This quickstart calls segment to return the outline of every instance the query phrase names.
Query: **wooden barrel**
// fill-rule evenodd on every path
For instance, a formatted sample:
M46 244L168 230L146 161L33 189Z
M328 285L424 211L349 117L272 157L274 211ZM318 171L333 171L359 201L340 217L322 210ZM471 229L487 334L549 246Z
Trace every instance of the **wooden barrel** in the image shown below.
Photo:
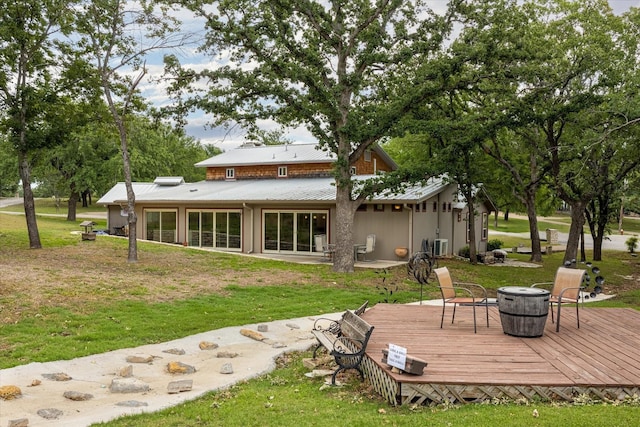
M515 336L522 337L538 337L543 335L544 329L548 314L549 306L549 298L550 292L544 289L527 287L503 287L498 289L497 294L498 306L502 325L504 333Z

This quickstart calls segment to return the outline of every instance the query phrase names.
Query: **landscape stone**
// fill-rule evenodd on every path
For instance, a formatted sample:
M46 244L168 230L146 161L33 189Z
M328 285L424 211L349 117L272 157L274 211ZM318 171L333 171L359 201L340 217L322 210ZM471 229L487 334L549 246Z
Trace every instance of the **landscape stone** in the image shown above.
M173 394L187 391L191 391L193 386L193 380L181 380L179 381L174 381L169 383L168 386L168 392L169 394Z
M188 374L196 372L196 371L195 367L191 366L181 362L172 361L167 364L167 370L169 373L176 374Z
M279 342L275 342L272 344L272 348L283 348L287 347L286 344Z
M128 401L123 401L116 403L117 406L130 407L137 407L148 406L148 403L134 400L126 400Z
M239 356L239 353L228 351L221 351L217 353L217 358L234 358Z
M20 397L22 394L21 390L19 387L12 385L8 385L0 387L0 398L4 400L11 400Z
M240 329L240 334L249 338L253 339L257 341L263 341L266 339L263 335L258 332L248 329Z
M150 387L148 384L142 381L135 378L114 378L111 383L109 390L113 393L137 393L149 391Z
M149 363L153 362L153 356L149 355L130 355L132 356L127 356L126 361L129 363Z
M41 409L37 411L37 413L40 417L51 420L52 419L57 419L61 416L63 415L63 411L53 408L48 408L44 409Z
M294 323L288 323L285 325L291 329L300 329L300 326Z
M73 378L65 373L52 373L50 374L42 374L42 376L46 379L52 380L55 381L68 381L72 379Z
M173 348L171 349L163 350L164 353L167 353L177 355L183 355L185 354L185 350L181 349Z
M211 350L215 349L219 347L219 345L215 343L206 341L203 341L199 343L199 348L202 350Z
M28 418L21 418L19 419L9 420L7 427L27 427L29 423L29 422Z
M259 332L268 332L269 328L267 324L261 324L257 326L258 333Z
M220 373L223 374L232 374L234 371L231 363L227 363L223 364L220 370Z
M62 395L66 398L70 400L77 401L86 401L92 399L94 396L91 394L87 393L83 393L75 391L67 391Z
M129 378L133 376L133 366L131 365L127 365L119 370L118 375L119 376L125 378Z

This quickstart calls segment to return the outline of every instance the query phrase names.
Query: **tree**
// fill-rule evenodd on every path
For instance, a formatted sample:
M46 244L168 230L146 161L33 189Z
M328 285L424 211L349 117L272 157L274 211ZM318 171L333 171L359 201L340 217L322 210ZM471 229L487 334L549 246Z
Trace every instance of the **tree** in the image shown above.
M61 62L58 58L64 47L61 36L71 31L68 24L72 17L72 1L62 0L19 0L11 2L6 2L0 10L0 92L0 125L7 134L18 158L18 167L23 190L24 208L30 244L30 248L37 249L42 248L37 224L34 199L31 183L31 168L32 154L47 145L50 141L46 136L46 124L42 119L50 101L55 98L57 91L55 87L56 67Z
M157 7L153 1L141 0L134 3L123 0L92 0L82 2L77 21L77 30L81 39L79 45L82 50L81 55L96 69L106 102L118 132L127 197L128 224L129 230L128 262L137 262L137 238L135 204L135 196L132 184L132 175L127 126L126 122L128 114L137 109L143 108L136 96L139 86L148 72L144 59L151 52L183 45L185 39L173 37L178 28L176 20L172 18L165 7Z
M317 139L322 149L336 154L334 173L336 181L336 253L334 259L334 271L353 271L353 219L358 206L367 195L354 189L349 166L370 147L388 135L397 122L413 108L438 93L437 78L446 70L432 66L435 54L440 50L446 35L450 33L452 16L460 0L452 1L446 14L438 15L427 7L427 1L419 0L370 1L356 0L322 2L311 0L242 0L218 3L213 6L192 0L178 2L206 20L207 33L202 50L221 62L219 66L202 72L183 70L175 57L167 59L166 68L175 75L174 93L185 94L185 84L206 81L208 91L192 97L187 107L195 105L211 113L213 124L240 123L252 129L258 119L272 119L286 126L304 124Z
M2 135L0 135L0 197L15 196L19 187L19 177L17 161L17 157L10 142Z

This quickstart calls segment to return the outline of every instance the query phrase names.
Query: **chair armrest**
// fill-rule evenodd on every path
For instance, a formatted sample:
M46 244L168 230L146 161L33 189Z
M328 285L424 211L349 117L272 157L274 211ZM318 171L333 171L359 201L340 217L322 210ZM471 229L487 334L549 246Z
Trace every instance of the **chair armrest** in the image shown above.
M474 293L468 288L478 289L482 294L485 299L487 298L487 293L486 288L485 288L481 285L473 283L455 282L454 284L454 288L459 288L464 289L475 297Z
M338 320L326 318L317 318L314 323L313 330L320 331L328 331L337 334L340 332L340 321Z
M563 298L563 295L566 291L571 290L576 290L580 291L586 288L584 286L580 286L578 287L571 287L563 288L558 296L559 301L561 302ZM580 299L580 293L578 293L578 298L574 301L578 302ZM572 301L574 300L572 299L571 299Z
M453 289L458 295L458 291L462 291L467 294L472 298L474 304L477 302L481 302L487 300L487 296L486 291L482 286L478 285L484 292L484 296L476 296L472 290L471 290L469 286L474 284L466 284L466 286L459 286L455 285L450 287L440 287L443 289Z
M540 283L535 283L529 286L532 287L540 287L549 286L554 284L554 282L538 282Z

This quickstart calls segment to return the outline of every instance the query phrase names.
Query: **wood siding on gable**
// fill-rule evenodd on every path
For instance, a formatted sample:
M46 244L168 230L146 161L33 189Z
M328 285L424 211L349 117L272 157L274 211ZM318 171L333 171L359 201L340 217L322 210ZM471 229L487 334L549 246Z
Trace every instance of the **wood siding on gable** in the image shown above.
M278 177L278 168L282 166L287 166L287 178L312 177L326 177L331 175L333 164L324 162L322 163L285 163L279 164L214 167L207 167L206 180L226 180L226 169L234 168L234 179L268 179L279 178L283 179L285 177ZM355 166L357 175L371 175L381 171L388 172L392 170L391 166L384 161L378 154L372 151L370 157L370 161L363 156L351 166Z
M365 155L361 156L357 161L352 164L356 169L356 175L372 175L378 172L389 172L392 170L391 166L384 161L375 151L371 151L370 161L365 160Z
M235 171L235 179L271 179L278 178L278 168L282 166L287 166L287 177L291 178L302 177L326 177L330 175L332 164L328 163L315 163L293 164L282 163L282 164L239 166L232 167ZM208 167L206 175L206 180L222 180L226 179L226 170L231 167Z

